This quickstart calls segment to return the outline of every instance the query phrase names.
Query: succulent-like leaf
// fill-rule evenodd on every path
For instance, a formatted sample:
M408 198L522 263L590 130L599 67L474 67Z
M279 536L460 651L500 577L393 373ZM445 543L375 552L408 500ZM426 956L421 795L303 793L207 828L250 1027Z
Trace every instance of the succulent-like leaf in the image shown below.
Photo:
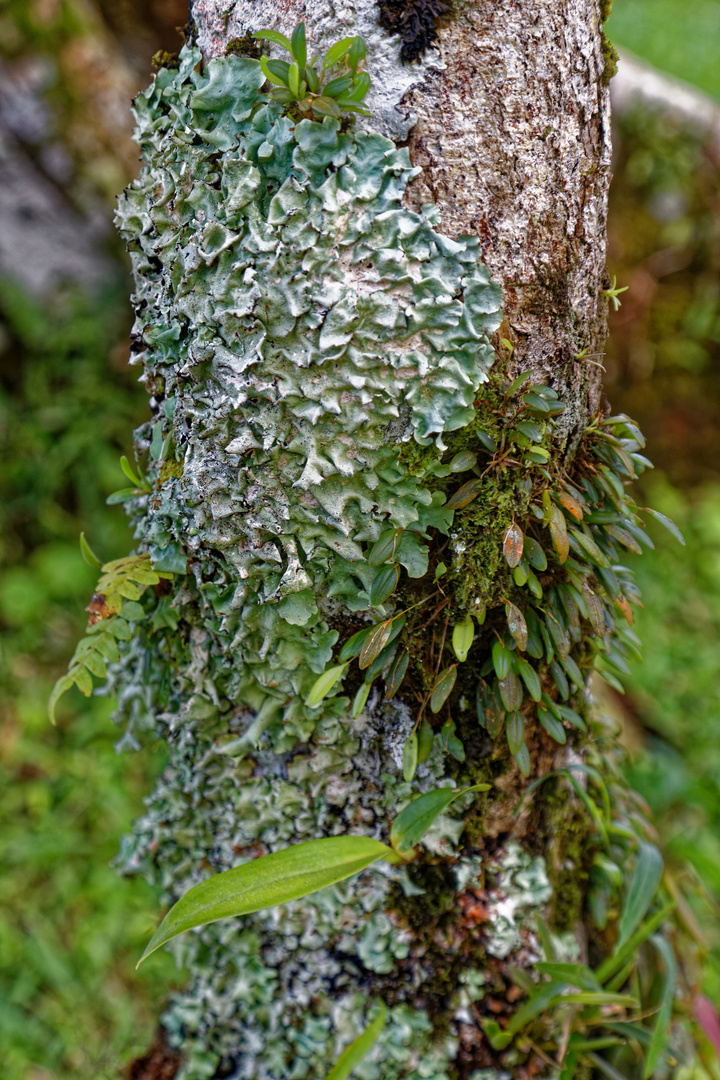
M524 546L524 535L521 529L513 522L506 531L503 540L503 553L506 561L511 568L517 566L522 558Z
M509 630L519 650L524 652L527 648L528 640L528 630L526 621L524 615L518 607L508 601L505 606L506 616Z
M480 478L476 478L467 482L450 497L446 505L448 509L453 510L460 509L468 505L477 497L482 487L483 482Z
M475 625L471 616L467 615L465 619L461 622L457 623L453 629L452 640L452 646L456 656L460 662L465 662L473 642L475 634Z
M437 713L443 706L453 689L457 678L457 668L455 664L441 671L433 686L430 701L430 708L433 713Z
M391 637L393 620L389 619L374 626L364 641L359 656L359 666L361 670L367 669L389 642Z

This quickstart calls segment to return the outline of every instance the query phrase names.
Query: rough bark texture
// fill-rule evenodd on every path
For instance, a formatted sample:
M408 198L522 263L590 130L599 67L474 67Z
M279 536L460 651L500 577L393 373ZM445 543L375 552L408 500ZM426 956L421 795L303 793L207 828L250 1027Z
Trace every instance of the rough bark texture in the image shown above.
M371 0L330 5L296 0L273 3L196 1L190 6L198 29L198 42L205 56L221 56L229 40L264 27L286 31L304 18L312 45L319 49L339 36L361 33L370 44L368 70L375 83L368 101L374 115L366 125L407 141L412 163L424 169L408 188L405 203L417 211L425 201L440 208L440 227L451 236L469 233L480 237L484 260L502 286L517 370L531 367L562 387L567 406L564 424L581 429L598 402L599 368L573 359L582 351L592 358L601 355L607 328L607 305L604 298L607 203L611 156L609 88L603 82L604 62L598 0L547 0L534 4L473 0L460 0L439 31L438 47L413 66L400 64L398 38L389 38L377 25L377 5Z
M173 1044L183 1047L183 1077L320 1078L358 1031L374 997L390 1005L389 1024L357 1075L365 1079L533 1076L545 1067L532 1045L499 1031L521 994L508 967L529 971L540 956L534 917L545 908L560 959L590 955L583 899L595 850L582 806L551 782L520 808L528 777L581 761L572 739L584 720L570 709L538 722L540 687L583 710L581 672L612 632L621 582L601 572L616 560L610 540L583 524L569 576L567 528L584 516L564 472L594 410L606 307L602 294L609 141L599 17L595 0L458 4L432 51L417 66L403 67L371 4L197 2L191 7L200 47L183 50L178 71L163 71L137 105L145 169L120 204L119 222L132 254L136 279L135 360L142 363L155 418L137 434L139 451L149 450L150 493L131 502L139 538L159 568L182 575L136 634L115 671L130 746L145 726L169 740L170 764L125 850L123 864L161 882L170 901L207 875L298 841L356 831L387 841L391 821L410 798L439 784L493 781L490 795L457 804L424 839L419 859L408 868L386 867L278 910L210 925L173 943L192 980L164 1018ZM373 117L355 134L256 105L263 78L255 61L223 57L227 43L263 26L289 31L304 17L313 49L359 31L367 41ZM389 701L379 679L356 709L337 689L318 707L307 705L313 682L352 634L408 607L403 643L411 659L406 682ZM458 678L416 772L402 758L437 673L445 664ZM385 601L370 600L378 572L368 553L388 527L397 538L398 591ZM565 409L554 424L555 398L509 403L511 375L528 367L555 390ZM508 655L495 665L508 741L485 694L491 647L502 638ZM449 645L454 623L478 626L473 655L456 665ZM522 550L521 523L540 573L549 566L535 533L551 553L548 575L512 574ZM604 458L630 478L639 443L625 430L621 459ZM625 499L619 482L587 495L593 508ZM486 266L504 287L506 320L497 335L500 299ZM355 665L343 674L349 698L362 687ZM460 472L479 495L471 506L458 492ZM523 434L508 428L534 414ZM598 472L584 449L585 476Z

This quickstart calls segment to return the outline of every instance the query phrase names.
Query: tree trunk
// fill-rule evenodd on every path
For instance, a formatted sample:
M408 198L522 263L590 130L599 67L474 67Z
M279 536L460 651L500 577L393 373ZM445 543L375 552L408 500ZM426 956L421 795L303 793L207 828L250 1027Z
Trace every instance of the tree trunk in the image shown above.
M196 39L136 102L145 169L121 202L119 219L136 267L135 361L142 363L155 419L138 433L138 452L149 450L151 494L131 500L139 541L175 582L134 636L114 677L131 746L144 727L168 740L169 764L124 852L123 864L161 883L170 901L207 876L297 842L349 833L389 840L391 823L410 798L444 784L491 783L488 793L467 795L438 819L406 866L380 864L333 888L239 920L223 920L176 939L170 946L191 977L163 1019L184 1058L182 1077L324 1077L380 999L389 1006L388 1023L358 1077L534 1076L566 1054L570 1075L588 1075L593 1061L568 1043L574 1028L552 1003L513 1029L512 1019L542 957L596 964L612 948L622 894L618 880L646 833L617 774L615 743L597 721L589 738L585 683L597 658L612 680L625 648L615 624L634 596L613 544L637 544L622 485L641 465L633 429L598 419L598 364L606 328L605 222L610 148L604 46L597 0L457 2L435 34L429 6L407 0L346 3L194 0ZM311 52L358 32L367 42L371 116L352 127L253 108L262 79L246 33L268 27L288 33L304 18ZM392 619L402 632L374 659L368 644L318 705L307 705L314 685L354 633ZM602 768L613 797L603 824L594 808L600 790L583 769ZM610 820L625 824L609 847ZM511 380L532 371L522 389Z

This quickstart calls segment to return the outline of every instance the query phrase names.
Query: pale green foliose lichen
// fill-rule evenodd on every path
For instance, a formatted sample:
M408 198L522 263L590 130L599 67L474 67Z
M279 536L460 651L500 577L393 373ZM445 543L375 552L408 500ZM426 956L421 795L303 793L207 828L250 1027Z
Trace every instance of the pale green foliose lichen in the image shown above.
M177 71L163 70L135 103L144 170L121 200L117 220L131 252L136 284L134 350L150 392L155 420L139 431L139 447L150 450L152 493L131 503L138 540L160 566L178 573L176 593L163 597L111 673L130 747L147 728L168 740L169 763L118 862L160 883L169 902L208 875L301 840L353 831L388 839L389 823L412 794L440 783L447 767L438 739L412 785L403 781L399 752L414 722L408 706L373 693L357 721L341 692L312 710L305 703L312 684L331 658L342 617L363 624L374 570L366 563L367 548L389 524L407 529L397 556L410 578L426 573L428 528L447 533L454 515L427 486L444 447L443 435L471 423L475 397L494 359L489 337L499 324L501 294L481 262L477 238L450 239L435 231L436 211L409 212L400 199L413 174L406 151L379 134L345 132L334 120L294 122L276 106L257 102L263 78L257 62L232 56L202 65L198 50L185 46ZM175 997L163 1022L183 1053L182 1080L223 1075L261 1080L318 1079L361 1029L370 1003L402 964L387 1025L373 1053L355 1071L360 1080L446 1080L457 1045L452 1029L436 1037L426 1011L411 1004L426 976L421 949L410 959L410 933L385 909L391 883L415 893L405 871L381 865L355 879L276 910L208 926L175 940L171 948L190 974L190 985ZM427 838L427 850L452 855L462 827L461 801ZM429 448L426 467L408 473L400 451L410 439ZM477 883L478 860L458 857L454 867L458 891Z

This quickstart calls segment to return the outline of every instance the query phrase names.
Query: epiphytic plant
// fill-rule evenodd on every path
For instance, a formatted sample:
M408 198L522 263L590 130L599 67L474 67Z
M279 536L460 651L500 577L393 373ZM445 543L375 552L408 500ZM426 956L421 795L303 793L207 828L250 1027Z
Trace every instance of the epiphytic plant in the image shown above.
M253 35L258 39L270 41L288 51L292 58L291 62L269 58L264 55L260 61L263 72L273 87L267 94L268 99L285 106L290 106L302 116L328 116L340 119L344 114L358 113L370 115L361 104L370 87L370 78L362 68L366 53L364 41L358 36L343 39L333 44L322 59L308 58L304 23L299 23L290 39L273 30L262 30Z

